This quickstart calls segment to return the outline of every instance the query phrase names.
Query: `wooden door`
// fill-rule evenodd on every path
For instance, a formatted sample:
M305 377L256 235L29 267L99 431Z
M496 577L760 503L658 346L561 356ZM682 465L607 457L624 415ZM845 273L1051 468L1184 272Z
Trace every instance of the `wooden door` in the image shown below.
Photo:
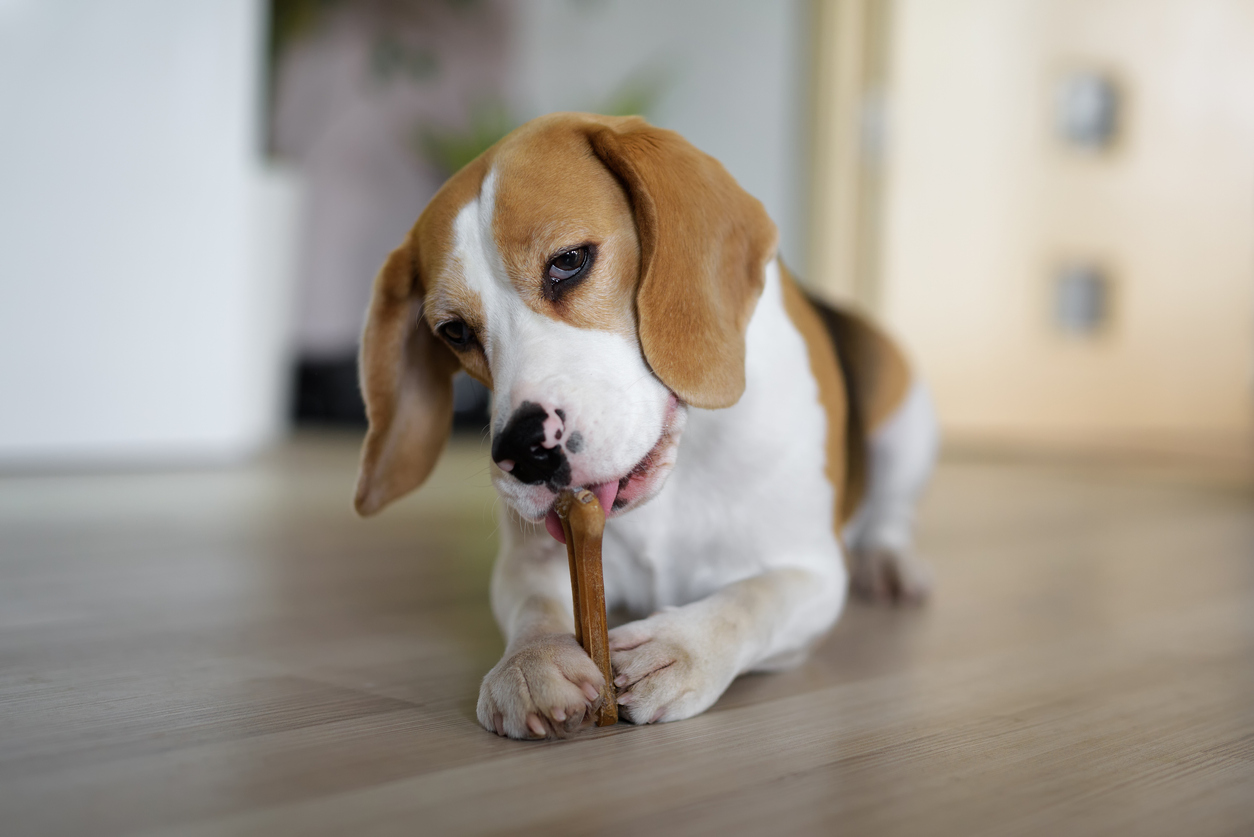
M904 340L934 387L946 429L952 439L1071 442L1213 450L1218 456L1249 454L1254 436L1254 1L1225 0L895 0L887 16L886 141L875 270L859 280L875 292L861 294ZM1105 146L1078 146L1062 138L1060 98L1072 79L1086 75L1103 79L1115 93L1114 133ZM1077 333L1061 327L1056 312L1062 275L1077 266L1097 273L1106 292L1106 313L1095 328Z

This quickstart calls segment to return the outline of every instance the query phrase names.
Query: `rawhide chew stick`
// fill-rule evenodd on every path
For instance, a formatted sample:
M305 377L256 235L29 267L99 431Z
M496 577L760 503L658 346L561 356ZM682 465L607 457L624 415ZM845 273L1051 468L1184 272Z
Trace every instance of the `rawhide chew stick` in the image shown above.
M604 679L600 705L597 711L596 726L615 725L618 713L608 642L605 598L602 568L602 538L605 522L605 513L595 495L589 490L574 491L566 490L557 498L556 509L565 536L571 577L576 638L600 670Z

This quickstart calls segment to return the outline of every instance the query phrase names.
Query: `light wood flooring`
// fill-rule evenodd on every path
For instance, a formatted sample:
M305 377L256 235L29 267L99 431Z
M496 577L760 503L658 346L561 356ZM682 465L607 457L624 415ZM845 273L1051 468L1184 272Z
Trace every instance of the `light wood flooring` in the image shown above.
M483 449L476 440L456 442L428 488L373 521L359 521L349 512L357 438L307 435L247 467L133 474L15 475L0 478L0 833L5 835L664 834L1254 835L1254 489L1245 474L1106 463L949 459L941 467L923 511L920 540L940 579L934 602L914 611L853 606L809 663L789 673L741 678L712 710L694 720L648 727L619 726L552 743L507 742L479 728L473 717L478 682L502 650L486 601L495 527Z

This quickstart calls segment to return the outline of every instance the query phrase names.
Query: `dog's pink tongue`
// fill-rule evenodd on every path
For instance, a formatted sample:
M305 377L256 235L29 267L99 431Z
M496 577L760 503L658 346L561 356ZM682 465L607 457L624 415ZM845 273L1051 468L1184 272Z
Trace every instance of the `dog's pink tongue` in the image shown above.
M588 490L592 491L596 496L604 512L608 515L616 498L618 487L618 481L614 481L588 486Z
M597 498L604 511L608 514L616 497L618 486L616 481L587 486L588 490L592 491ZM545 527L549 534L560 543L564 545L567 542L556 510L550 510L545 518Z

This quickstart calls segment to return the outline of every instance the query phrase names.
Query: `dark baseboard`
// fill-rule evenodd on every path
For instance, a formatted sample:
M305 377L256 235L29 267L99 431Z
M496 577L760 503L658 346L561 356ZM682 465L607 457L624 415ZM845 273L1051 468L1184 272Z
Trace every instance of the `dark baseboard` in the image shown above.
M366 427L365 410L358 383L357 358L354 354L335 358L301 359L296 364L293 409L293 420L298 425ZM454 429L480 433L487 427L489 419L489 393L483 386L463 374L454 379Z

